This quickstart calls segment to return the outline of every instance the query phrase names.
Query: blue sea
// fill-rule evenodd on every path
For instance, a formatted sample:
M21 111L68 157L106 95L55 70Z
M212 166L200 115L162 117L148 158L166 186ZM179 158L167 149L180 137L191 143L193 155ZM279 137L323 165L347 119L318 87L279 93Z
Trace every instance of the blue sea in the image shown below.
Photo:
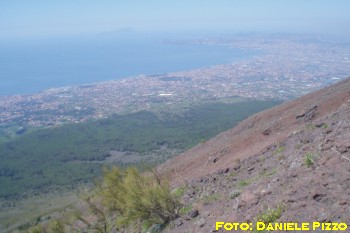
M58 87L93 83L140 75L151 75L178 71L182 71L214 65L232 63L252 56L255 52L235 49L217 45L202 45L186 43L165 43L163 39L172 39L159 36L144 36L140 35L126 36L95 35L95 36L19 40L15 41L0 41L0 96L35 93L46 89Z

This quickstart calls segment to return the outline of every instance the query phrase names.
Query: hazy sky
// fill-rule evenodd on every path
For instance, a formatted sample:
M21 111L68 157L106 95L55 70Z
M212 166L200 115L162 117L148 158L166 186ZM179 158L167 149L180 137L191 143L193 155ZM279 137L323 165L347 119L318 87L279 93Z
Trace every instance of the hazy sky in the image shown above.
M245 32L256 31L279 32L301 32L334 33L343 35L350 34L350 0L344 0L166 0L45 0L0 0L0 38L70 34L92 33L115 30L122 28L131 28L146 31L177 31L202 30L228 32Z

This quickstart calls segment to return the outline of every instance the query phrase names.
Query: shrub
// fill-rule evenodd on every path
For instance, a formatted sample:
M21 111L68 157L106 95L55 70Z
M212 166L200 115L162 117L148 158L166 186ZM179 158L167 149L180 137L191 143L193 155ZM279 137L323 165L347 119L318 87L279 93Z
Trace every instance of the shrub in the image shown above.
M267 170L264 172L260 174L264 177L270 177L277 173L277 169L275 168L271 170Z
M48 227L47 232L50 233L65 233L64 226L61 221L56 220L51 221L48 225Z
M181 205L180 204L179 197L171 193L169 184L155 172L147 175L142 175L134 168L128 168L125 170L121 170L115 167L105 170L99 190L103 202L109 209L118 212L117 226L124 227L136 222L161 223L166 223L176 218Z
M266 224L273 223L277 221L281 216L283 212L283 206L284 205L280 204L275 208L267 208L267 210L259 214L255 219L256 222L263 222ZM254 228L252 231L252 233L266 233L270 231L265 230L257 230L254 226Z
M273 154L276 155L280 154L285 151L286 147L285 149L285 146L279 146L274 152Z
M239 181L239 183L237 184L237 188L240 189L241 189L251 184L253 182L250 180L243 180Z
M207 205L213 203L215 201L219 200L220 198L220 196L216 193L212 193L214 194L207 195L202 197L201 200L203 204Z
M241 194L241 191L237 190L232 190L229 194L229 198L231 199L235 199L237 197Z
M182 197L183 197L187 189L187 186L183 186L185 185L178 187L173 190L172 193L174 195L177 197L181 198Z
M315 125L310 123L311 124L307 124L306 127L308 130L312 130L311 131L316 129L316 126Z
M274 209L269 208L264 212L257 216L257 221L259 221L263 222L267 224L269 223L273 223L277 221L281 216L283 211L283 209L282 205L280 205L276 208L272 208Z
M192 205L186 205L188 206L183 206L179 211L179 215L182 216L186 215L188 213L193 209Z
M305 157L304 162L307 167L311 167L314 163L314 159L313 161L314 158L313 153L309 152L305 155Z
M44 231L43 227L41 225L37 225L35 226L34 226L30 228L25 232L29 233L43 233Z

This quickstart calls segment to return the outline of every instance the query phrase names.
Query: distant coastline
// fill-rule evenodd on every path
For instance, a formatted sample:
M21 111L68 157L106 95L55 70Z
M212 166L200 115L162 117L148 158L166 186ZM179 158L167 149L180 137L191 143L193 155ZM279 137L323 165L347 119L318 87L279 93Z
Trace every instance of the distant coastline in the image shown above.
M88 38L73 38L69 40L32 41L22 44L18 42L7 47L4 45L0 46L0 68L1 72L0 97L15 95L21 95L32 94L54 88L69 86L85 85L143 75L151 75L189 70L222 64L229 64L249 58L258 53L256 51L225 47L217 45L187 44L170 43L159 37L130 37L125 36L119 37L108 37L99 35Z

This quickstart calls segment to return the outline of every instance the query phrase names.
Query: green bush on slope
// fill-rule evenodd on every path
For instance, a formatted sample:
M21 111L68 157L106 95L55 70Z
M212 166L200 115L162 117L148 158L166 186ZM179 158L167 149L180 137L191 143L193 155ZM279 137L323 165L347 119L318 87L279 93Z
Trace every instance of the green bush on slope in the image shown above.
M99 195L100 193L104 205L117 213L117 225L120 227L124 227L136 222L159 223L166 223L174 219L178 216L178 211L181 207L179 199L177 196L172 194L168 183L155 172L147 175L142 175L134 168L128 168L125 170L121 170L118 168L114 167L107 170L104 173L103 179L99 187Z
M82 231L106 233L114 230L139 230L143 227L155 224L165 224L177 218L181 207L180 196L175 193L172 193L168 182L156 172L152 172L147 174L141 174L136 168L130 167L123 170L116 167L106 168L102 178L95 189L84 199L84 205L76 209L75 213L69 213L63 218L72 220L64 221L56 219L47 224L39 224L29 228L26 232L30 233L53 232L78 232Z

